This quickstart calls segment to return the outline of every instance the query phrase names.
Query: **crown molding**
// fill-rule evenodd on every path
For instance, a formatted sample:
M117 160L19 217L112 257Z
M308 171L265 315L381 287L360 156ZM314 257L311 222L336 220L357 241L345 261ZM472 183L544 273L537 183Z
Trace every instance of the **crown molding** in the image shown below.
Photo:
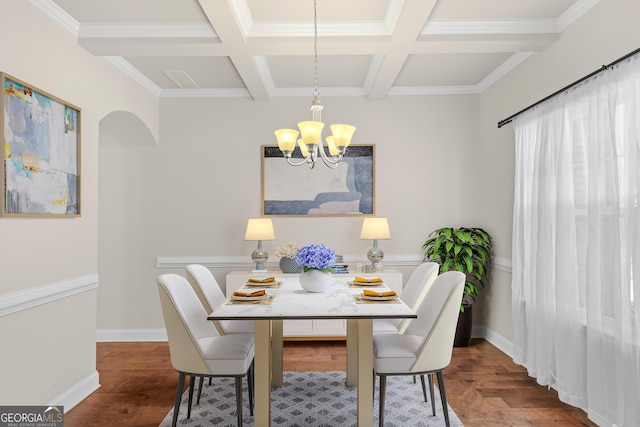
M56 4L49 0L29 0L31 4L32 4L42 11L51 18L76 37L78 36L80 27L79 23Z
M122 71L134 80L143 87L148 90L153 94L159 97L163 91L159 87L123 58L119 56L105 56L104 59Z
M159 89L159 98L247 98L252 96L247 89L241 88L235 89Z
M557 19L557 24L560 32L563 31L600 2L600 0L580 0L575 3Z
M479 83L477 86L477 93L481 93L503 77L527 59L534 52L519 52L514 54L499 66Z
M388 96L426 95L453 95L474 94L478 94L479 90L477 85L466 85L464 86L440 86L408 87L392 87L389 91Z
M555 34L559 32L557 20L553 19L538 19L534 20L484 21L428 21L420 35L422 36L445 35L471 35L520 34Z

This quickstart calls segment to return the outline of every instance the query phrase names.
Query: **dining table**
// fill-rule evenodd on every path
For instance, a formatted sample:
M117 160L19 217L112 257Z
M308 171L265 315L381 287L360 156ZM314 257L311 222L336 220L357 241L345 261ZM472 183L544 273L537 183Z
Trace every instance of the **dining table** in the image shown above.
M373 422L373 319L399 319L416 318L416 314L399 298L370 296L371 291L381 294L390 291L381 283L362 283L355 280L355 276L334 274L330 288L323 292L306 292L300 285L299 276L274 276L271 282L249 281L239 292L249 295L264 290L264 295L255 297L231 295L224 303L207 316L209 320L253 320L255 324L254 399L254 419L256 427L266 427L271 425L271 388L283 386L283 320L310 319L345 319L347 323L346 331L347 347L346 386L357 388L357 425L370 427Z

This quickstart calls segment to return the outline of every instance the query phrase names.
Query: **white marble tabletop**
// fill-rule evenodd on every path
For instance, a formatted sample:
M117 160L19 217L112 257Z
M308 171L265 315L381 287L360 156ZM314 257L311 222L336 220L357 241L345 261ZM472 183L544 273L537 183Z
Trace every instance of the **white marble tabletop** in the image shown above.
M256 320L312 319L343 319L416 318L415 313L402 302L396 303L385 302L357 303L354 296L362 294L364 289L370 289L380 293L390 289L382 287L369 287L365 286L351 287L347 284L355 278L351 275L334 275L332 286L328 291L320 293L309 293L302 289L297 277L285 276L275 276L276 280L282 283L279 288L274 288L254 286L240 289L247 292L265 289L266 293L273 296L270 304L255 303L229 304L223 304L208 316L209 320L251 319Z

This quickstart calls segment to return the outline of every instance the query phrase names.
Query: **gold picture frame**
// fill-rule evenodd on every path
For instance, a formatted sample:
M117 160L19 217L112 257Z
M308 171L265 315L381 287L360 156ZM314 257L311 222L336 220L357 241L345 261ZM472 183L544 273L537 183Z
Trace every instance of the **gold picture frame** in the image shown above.
M293 166L288 163L277 146L264 144L261 148L262 166L262 216L362 216L375 214L375 145L349 145L343 158L335 169L327 167L319 157L314 168L310 169L307 165ZM298 162L303 158L298 147L293 153L294 161Z
M80 108L75 106L29 84L5 73L0 73L2 84L2 91L0 128L3 136L1 172L2 216L7 217L79 217L81 212L80 207L80 147Z

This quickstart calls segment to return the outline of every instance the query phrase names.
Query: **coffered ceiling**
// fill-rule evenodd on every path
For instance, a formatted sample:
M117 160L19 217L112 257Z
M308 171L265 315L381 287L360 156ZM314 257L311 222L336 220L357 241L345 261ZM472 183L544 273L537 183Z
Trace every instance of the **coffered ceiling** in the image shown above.
M160 97L248 97L262 101L281 96L312 96L314 83L313 0L29 0L77 37L78 44L94 55L104 57ZM317 0L318 38L318 84L321 96L363 96L373 100L400 94L439 94L480 93L532 53L544 50L557 41L562 32L600 0Z

